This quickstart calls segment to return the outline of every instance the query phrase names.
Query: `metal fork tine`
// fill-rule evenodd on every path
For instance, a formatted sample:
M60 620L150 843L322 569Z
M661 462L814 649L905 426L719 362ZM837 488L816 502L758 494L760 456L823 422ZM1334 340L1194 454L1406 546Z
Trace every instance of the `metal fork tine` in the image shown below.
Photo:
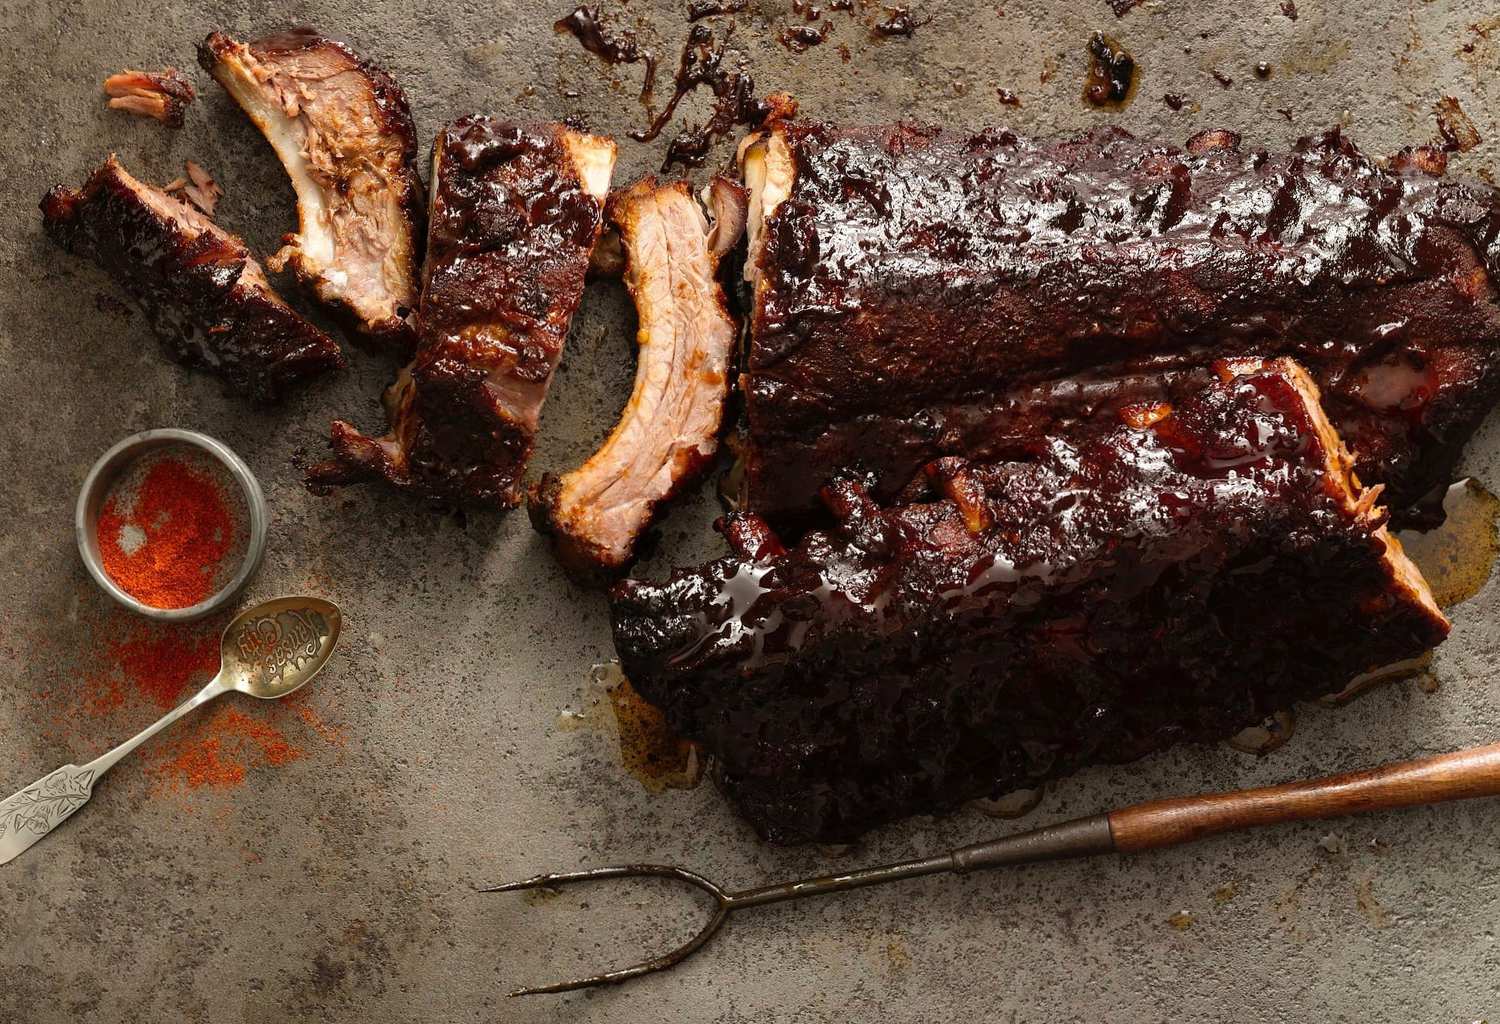
M682 881L709 894L715 901L714 912L704 927L685 943L669 952L636 964L595 975L547 985L520 988L508 994L514 996L558 993L591 987L615 984L672 967L698 951L722 927L732 908L732 902L718 885L701 875L680 867L664 865L637 864L604 867L572 872L543 874L516 881L485 887L476 887L476 891L485 893L518 891L558 887L576 882L635 877L656 877Z

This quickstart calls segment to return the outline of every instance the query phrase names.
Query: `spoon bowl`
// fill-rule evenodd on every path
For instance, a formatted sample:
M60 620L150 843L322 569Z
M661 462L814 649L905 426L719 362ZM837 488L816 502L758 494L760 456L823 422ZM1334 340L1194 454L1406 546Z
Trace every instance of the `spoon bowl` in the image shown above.
M225 687L261 699L277 699L289 695L310 681L328 661L336 646L342 624L340 610L330 602L314 597L282 597L260 603L242 612L226 628L221 639L221 682Z

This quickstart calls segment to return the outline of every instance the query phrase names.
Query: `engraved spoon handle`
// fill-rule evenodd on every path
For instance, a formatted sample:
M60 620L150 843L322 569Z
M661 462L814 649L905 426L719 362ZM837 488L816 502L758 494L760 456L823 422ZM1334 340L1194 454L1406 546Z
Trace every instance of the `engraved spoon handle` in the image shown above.
M0 866L12 860L51 832L80 808L90 799L94 784L119 760L150 738L191 711L230 690L220 676L216 676L197 693L133 737L86 765L66 765L0 802Z

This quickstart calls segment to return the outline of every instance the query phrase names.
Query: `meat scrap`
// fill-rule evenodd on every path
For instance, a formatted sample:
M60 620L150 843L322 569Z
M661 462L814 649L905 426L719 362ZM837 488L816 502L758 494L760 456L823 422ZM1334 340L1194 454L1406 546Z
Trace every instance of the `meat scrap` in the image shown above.
M213 217L218 200L223 194L222 189L207 172L196 162L189 160L185 162L186 176L178 178L164 187L164 191L176 195L189 202L208 217Z
M614 142L553 124L524 128L475 114L450 123L437 137L425 281L417 321L422 341L414 358L385 395L391 433L383 438L368 437L343 420L332 424L333 459L310 468L306 479L315 489L377 478L435 502L507 508L518 503L545 395L582 293L591 252L598 238L615 158Z
M1382 167L1335 130L1278 153L1249 150L1232 131L1205 131L1179 149L1103 128L1075 138L1035 141L1001 129L971 134L921 126L861 127L782 121L743 146L741 165L751 194L747 272L754 284L746 362L742 500L752 510L784 520L816 511L818 489L841 468L866 473L879 500L893 499L925 463L943 456L997 453L986 427L998 419L1039 425L1099 419L1084 396L1100 378L1206 367L1216 356L1294 355L1321 385L1329 414L1357 454L1360 479L1386 485L1388 502L1400 517L1449 479L1461 448L1500 395L1499 191L1431 174L1432 160L1402 160ZM1017 399L1041 387L1057 405L1028 412Z
M1301 700L1336 691L1363 673L1415 656L1444 639L1450 627L1375 505L1378 489L1362 490L1309 378L1288 359L1221 361L1204 387L1184 401L1079 443L1063 432L1039 440L1031 459L982 464L947 458L927 468L932 495L884 508L846 479L823 491L836 525L784 551L759 517L736 513L723 528L737 554L672 574L667 584L621 581L610 595L615 643L626 678L681 734L713 754L721 786L764 837L777 842L842 842L906 814L946 812L976 798L998 796L1092 764L1124 762L1177 743L1216 741Z
M618 232L626 254L625 281L637 307L639 353L634 388L620 420L601 448L580 467L558 478L547 474L529 495L530 515L538 530L550 534L559 559L575 576L595 580L621 571L634 559L638 542L663 505L702 474L717 452L735 332L717 276L718 255L710 248L710 226L686 181L661 182L649 177L611 198L607 216Z
M134 115L155 118L169 127L178 128L182 126L186 107L196 99L196 92L190 81L177 69L169 67L158 72L129 69L107 77L102 85L109 98L108 108L126 111Z
M414 349L415 333L407 318L417 304L420 240L424 216L423 187L416 169L417 141L407 100L392 77L342 44L304 27L246 43L214 31L199 48L199 59L272 144L296 191L299 229L268 262L275 271L289 267L303 285L341 316L361 337L405 357Z
M191 205L134 178L111 155L78 190L57 186L41 202L45 230L68 251L89 257L118 281L139 305L170 359L220 375L229 389L266 401L277 399L287 388L344 366L338 343L290 308L271 288L261 267L240 239L224 231Z

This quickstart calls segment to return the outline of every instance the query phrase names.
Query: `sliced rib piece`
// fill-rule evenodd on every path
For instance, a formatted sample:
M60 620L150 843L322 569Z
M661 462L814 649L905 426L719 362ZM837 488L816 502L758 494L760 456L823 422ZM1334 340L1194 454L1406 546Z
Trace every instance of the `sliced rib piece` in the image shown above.
M546 391L582 293L590 252L599 235L615 157L614 141L554 125L520 127L472 114L447 126L436 139L425 283L418 318L422 342L414 359L385 394L391 432L383 439L369 438L344 421L332 424L333 459L311 468L307 481L316 488L378 478L435 501L510 507L518 503Z
M407 318L417 303L423 207L422 185L416 169L417 141L405 95L389 75L345 46L305 27L246 43L214 31L199 48L199 61L226 90L272 144L296 191L299 228L268 263L277 271L289 266L301 282L363 336L403 356L411 354L416 338Z
M930 458L969 454L973 425L1026 389L1081 373L1132 372L1127 364L1146 358L1203 366L1214 357L1244 353L1296 356L1321 385L1329 413L1355 452L1362 479L1388 485L1387 500L1400 513L1447 480L1460 449L1500 393L1499 191L1432 176L1432 161L1408 157L1383 168L1336 132L1304 140L1286 154L1244 150L1231 132L1204 132L1180 150L1109 129L1066 140L1028 140L1005 130L969 134L914 126L854 128L784 121L742 148L743 175L751 190L748 273L755 289L744 388L748 423L740 442L748 507L776 517L815 509L817 490L841 467L870 471L877 497L892 497ZM1059 418L1090 417L1088 407L1059 408Z
M758 516L737 516L724 530L740 554L676 573L663 585L624 580L612 592L614 635L623 670L635 690L664 711L673 727L714 755L722 784L762 835L775 841L841 841L905 814L941 812L975 798L1002 794L1092 763L1121 762L1178 742L1222 739L1292 703L1334 691L1362 672L1415 656L1445 638L1449 625L1385 524L1376 489L1362 489L1306 375L1288 360L1219 363L1215 377L1180 405L1126 406L1112 431L1081 445L1061 435L1041 439L1033 460L976 465L954 457L928 467L938 498L882 508L846 479L824 490L838 527L810 533L785 553Z
M663 183L649 177L610 199L609 216L626 252L624 279L637 307L639 353L634 389L619 422L601 448L584 465L560 478L547 475L530 493L530 516L539 530L551 534L558 557L569 570L585 578L602 578L622 570L634 559L637 543L665 502L701 475L717 452L736 326L725 309L724 294L716 278L718 258L709 248L710 227L686 181Z
M175 68L169 67L159 72L130 69L107 77L103 84L104 91L110 98L107 105L112 109L119 109L136 115L155 118L169 127L178 128L183 125L185 108L196 99L196 92L190 81Z
M229 388L266 401L277 399L285 388L344 365L338 343L287 306L268 284L262 269L241 240L218 227L201 212L165 192L134 179L111 154L78 191L58 185L41 202L45 229L65 250L88 257L113 276L136 300L167 354L177 362L205 369L222 377Z

